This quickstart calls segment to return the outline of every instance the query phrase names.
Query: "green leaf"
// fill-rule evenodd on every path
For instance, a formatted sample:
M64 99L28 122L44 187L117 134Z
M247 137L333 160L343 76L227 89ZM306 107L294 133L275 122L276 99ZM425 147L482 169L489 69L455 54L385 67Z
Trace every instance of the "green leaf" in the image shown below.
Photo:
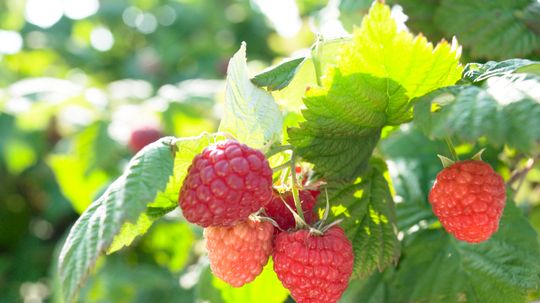
M538 76L540 76L540 62L535 62L528 65L522 66L516 69L515 72L516 73L523 73L532 74Z
M135 238L145 233L153 223L162 216L176 208L178 204L178 196L181 186L194 157L215 140L224 137L211 134L204 134L197 137L180 138L176 140L177 151L174 158L174 173L170 178L164 191L160 191L153 202L148 204L145 212L140 215L136 222L126 222L122 227L119 234L115 236L114 240L108 249L106 254L110 254L124 247L131 245Z
M382 127L387 124L400 124L403 113L409 111L407 103L408 99L403 88L393 81L364 74L355 74L344 76L337 70L324 79L323 88L313 87L306 93L305 104L307 109L302 112L306 121L301 123L299 128L289 129L289 141L303 158L315 164L315 170L326 177L340 179L353 179L364 169L379 138Z
M132 159L124 173L109 186L102 196L90 205L73 226L59 256L59 269L65 301L70 302L75 301L78 290L84 282L99 256L107 250L125 222L136 222L142 213L146 210L147 204L154 200L159 191L164 190L170 177L173 173L173 154L171 148L173 138L166 137L147 146Z
M383 160L371 160L369 170L353 183L329 185L329 197L332 214L336 219L345 219L341 225L352 242L355 258L354 273L361 278L367 277L377 270L381 271L386 267L396 261L400 252L400 244L397 238L397 232L394 205L388 184L383 174L387 170Z
M354 30L353 35L353 42L343 48L339 62L339 68L344 75L356 73L363 73L382 78L389 78L405 88L407 95L411 98L421 96L435 89L453 84L460 79L462 68L459 62L460 48L455 40L450 44L443 40L434 47L423 35L414 36L409 32L398 29L396 22L391 16L391 11L389 7L379 1L374 1L369 13L362 21L361 27Z
M75 151L79 160L85 167L84 174L90 174L93 170L100 169L105 170L116 165L121 156L121 152L119 144L108 135L108 124L104 121L98 121L87 127L80 133L76 136Z
M255 84L260 87L266 87L270 91L276 90L280 90L284 88L289 85L292 80L305 61L304 57L292 59L282 62L277 65L270 68L258 74L250 80Z
M212 275L209 267L203 270L202 277L198 284L198 299L202 301L226 303L249 302L281 303L285 301L289 292L284 288L273 270L273 263L271 258L268 263L264 268L263 271L254 281L239 288L235 288Z
M467 85L457 86L439 90L420 98L415 107L415 123L431 138L443 138L447 136L454 136L464 141L473 142L484 135L489 142L495 146L506 144L526 153L531 152L540 140L540 84L540 77L532 75L516 74L503 77L491 77L480 87Z
M472 56L476 58L483 58L502 59L526 56L540 47L540 36L530 29L519 17L531 2L530 0L479 0L475 1L463 0L442 0L435 17L436 25L450 36L457 35L464 46L470 48Z
M505 76L515 72L520 73L526 73L527 69L526 68L534 64L539 64L536 62L525 59L510 59L508 60L498 62L494 61L489 61L483 64L477 63L470 63L465 66L463 73L463 80L474 82L480 82L494 76Z
M433 213L427 198L432 182L436 175L441 169L441 165L436 155L441 151L446 151L446 145L440 141L432 141L425 137L420 131L415 128L410 128L398 131L392 136L381 142L381 151L387 160L393 187L396 193L394 197L396 203L397 225L400 231L406 232L412 227L425 219L429 225L437 220Z
M283 122L281 113L271 94L263 89L256 87L249 79L246 61L246 46L243 42L240 49L230 60L227 72L227 81L224 111L221 123L219 127L219 131L229 133L248 146L255 148L262 148L267 142L280 142Z
M536 288L540 282L540 253L537 235L517 208L512 201L508 201L500 225L499 231L487 241L480 244L469 244L455 240L441 229L435 230L425 230L413 235L411 240L404 249L407 253L400 264L397 279L400 293L404 297L399 301L414 302L520 302L525 302L527 291Z

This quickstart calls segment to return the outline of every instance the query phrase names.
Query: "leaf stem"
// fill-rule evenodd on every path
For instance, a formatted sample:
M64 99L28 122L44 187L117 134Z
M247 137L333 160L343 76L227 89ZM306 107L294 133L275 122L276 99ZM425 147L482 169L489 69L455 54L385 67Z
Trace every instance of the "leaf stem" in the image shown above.
M321 78L322 76L322 72L319 57L321 54L321 44L323 41L322 37L319 35L317 38L317 40L314 45L311 52L311 55L314 66L316 77L317 84L318 86L322 86Z
M291 189L297 213L301 219L305 222L305 220L303 212L299 195L297 179L296 173L295 162L296 164L295 157L294 153L295 152L291 153L291 159L290 163L291 175L292 189Z
M266 157L268 158L276 154L287 150L291 150L292 149L292 145L278 145L280 146L275 146L273 147L265 153Z
M277 172L284 169L289 167L291 161L289 161L291 160L287 161L277 166L272 168L273 172Z
M451 138L448 136L447 135L444 139L445 143L446 143L450 153L452 157L452 160L457 161L459 161L459 159L453 144Z

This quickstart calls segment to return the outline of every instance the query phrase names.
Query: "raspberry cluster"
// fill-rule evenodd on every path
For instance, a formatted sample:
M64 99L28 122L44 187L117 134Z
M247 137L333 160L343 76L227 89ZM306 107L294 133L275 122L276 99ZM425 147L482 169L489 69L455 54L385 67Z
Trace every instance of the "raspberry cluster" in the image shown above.
M216 276L234 287L240 287L254 280L262 271L272 254L274 261L274 269L284 286L290 290L293 297L299 303L337 302L348 284L353 265L353 257L352 246L341 228L334 226L315 233L309 228L295 229L297 224L291 210L296 208L291 191L280 194L272 189L272 171L263 153L235 141L229 140L208 147L193 159L179 194L179 204L186 220L204 227L204 235L212 272ZM300 190L299 195L301 207L307 224L312 225L317 221L318 217L314 209L319 190ZM271 220L250 216L262 209ZM275 222L283 232L278 233L270 221Z

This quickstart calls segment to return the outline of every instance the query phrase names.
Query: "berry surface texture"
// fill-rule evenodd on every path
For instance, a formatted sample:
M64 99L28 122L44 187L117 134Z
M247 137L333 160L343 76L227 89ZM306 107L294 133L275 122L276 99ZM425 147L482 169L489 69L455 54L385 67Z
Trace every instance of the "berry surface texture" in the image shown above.
M435 214L439 219L445 229L457 239L471 243L479 243L487 240L497 231L505 204L505 187L503 178L499 175L486 163L478 160L467 160L457 162L441 171L438 175L429 195L429 200Z
M291 292L291 296L299 303L333 303L338 301L348 285L349 279L352 273L354 260L352 246L340 227L334 226L322 235L313 235L307 230L301 230L289 233L285 232L278 234L275 239L273 256L274 262L274 269L283 286Z
M247 219L249 215L257 211L268 203L272 197L272 171L267 160L262 152L258 151L236 141L228 140L209 146L194 158L180 192L179 203L185 217L188 221L204 227L211 226L229 226L239 221Z
M262 222L249 219L230 227L209 227L204 230L204 234L211 268L214 275L226 282L234 287L240 287L252 281L260 274L267 263L272 251L272 239L274 228L272 224L268 222Z

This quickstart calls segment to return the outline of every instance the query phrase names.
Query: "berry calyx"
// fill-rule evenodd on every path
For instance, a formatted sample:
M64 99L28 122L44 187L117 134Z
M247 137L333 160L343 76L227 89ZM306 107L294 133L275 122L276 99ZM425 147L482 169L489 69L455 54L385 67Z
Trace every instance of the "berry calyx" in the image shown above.
M354 257L351 243L346 237L342 229L337 226L333 226L321 235L313 235L307 230L300 230L293 232L283 232L277 235L274 241L274 251L273 255L274 269L283 286L288 289L297 303L334 303L338 301L347 287L353 268Z
M211 226L229 226L237 222L247 219L249 215L257 211L266 205L272 197L272 171L263 153L233 140L219 142L204 149L202 153L194 158L180 191L179 204L187 221L204 227Z
M504 183L503 178L492 169L487 163L477 160L467 160L456 162L443 170L439 173L429 195L429 200L436 215L445 229L457 239L471 243L477 243L485 241L497 231L506 200Z
M164 136L161 131L155 128L151 127L146 127L144 128L136 129L131 133L128 145L132 152L136 153L142 149L147 145L154 142Z
M278 192L274 192L272 200L265 206L265 213L274 220L282 230L288 230L295 227L295 219L289 208L284 204L286 203L291 209L295 210L295 205L293 196L291 191L288 191L280 195ZM316 202L316 200L309 190L300 190L299 195L305 220L307 224L312 224L317 221L318 217L314 209ZM277 228L276 233L280 231Z
M272 239L274 228L271 223L249 219L230 227L219 227L217 226L205 228L204 235L212 272L216 276L234 287L239 287L254 280L260 274L267 263L272 251Z

